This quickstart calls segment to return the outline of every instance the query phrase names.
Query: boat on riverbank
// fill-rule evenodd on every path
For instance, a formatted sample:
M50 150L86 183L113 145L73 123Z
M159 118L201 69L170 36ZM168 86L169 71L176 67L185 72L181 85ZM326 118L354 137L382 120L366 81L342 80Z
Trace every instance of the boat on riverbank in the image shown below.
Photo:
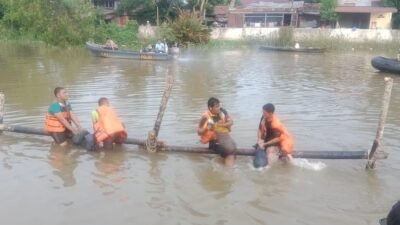
M96 43L87 42L86 44L86 48L89 49L94 56L108 58L132 59L139 60L170 60L174 57L170 54L165 53L145 52L140 52L123 49L114 50L110 49L105 49L103 45L95 44Z
M400 61L399 61L396 59L388 58L380 56L376 56L378 57L374 57L371 61L371 65L375 68L381 71L387 72L400 74Z
M297 52L314 53L323 53L325 50L325 48L306 47L297 48L291 47L281 47L265 46L261 46L259 49L263 51L270 51L287 52Z

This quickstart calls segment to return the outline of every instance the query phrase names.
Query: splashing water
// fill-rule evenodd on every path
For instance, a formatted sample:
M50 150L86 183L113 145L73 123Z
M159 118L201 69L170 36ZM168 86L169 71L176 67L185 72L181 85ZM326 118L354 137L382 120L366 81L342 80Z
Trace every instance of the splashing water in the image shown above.
M254 167L254 166L253 162L249 162L247 165L250 170L262 172L265 171L270 168L270 165L268 165L264 167L260 167L258 168Z
M311 162L306 159L294 159L292 163L293 165L306 169L310 170L319 171L325 168L326 166L327 165L321 162Z

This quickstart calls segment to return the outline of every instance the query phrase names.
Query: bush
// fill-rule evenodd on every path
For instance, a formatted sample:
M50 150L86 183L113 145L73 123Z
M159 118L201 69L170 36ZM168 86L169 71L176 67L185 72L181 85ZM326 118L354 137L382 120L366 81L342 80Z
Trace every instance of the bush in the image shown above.
M292 46L294 46L294 35L293 28L291 27L280 27L278 31L279 32L274 32L274 33L270 35L270 37L265 39L265 41L267 45L283 47Z
M168 32L173 31L170 33L168 33L173 40L172 35L173 34L175 40L180 44L186 45L193 44L203 44L208 42L210 38L211 31L206 27L201 24L201 20L191 13L187 13L181 12L176 20L169 23L170 28L166 29Z
M55 0L51 1L45 0L14 0L7 2L3 2L1 8L3 16L1 22L3 26L7 31L8 35L16 39L27 38L33 40L40 40L49 44L62 46L71 45L77 45L87 40L91 33L93 33L95 14L95 10L93 6L90 2L81 0Z
M164 22L160 27L159 34L160 32L159 36L166 39L168 43L174 43L176 41L176 37L173 29L171 25L170 27L170 24L166 22Z
M294 44L294 36L293 27L281 27L279 30L279 38L278 45L281 46L293 46Z
M101 20L98 26L96 26L94 38L94 41L98 43L105 43L105 42L108 36L109 37L115 41L118 45L125 45L134 48L139 48L140 43L139 43L137 35L138 29L138 23L135 21L129 21L127 25L122 27L119 26L113 23L105 23L105 22Z

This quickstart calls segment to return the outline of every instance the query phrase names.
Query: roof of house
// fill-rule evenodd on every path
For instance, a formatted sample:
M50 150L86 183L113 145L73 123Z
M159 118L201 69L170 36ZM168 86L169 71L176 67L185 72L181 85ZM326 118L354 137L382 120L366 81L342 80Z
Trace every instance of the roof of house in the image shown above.
M303 1L293 1L293 2L284 0L286 1L273 2L275 1L259 1L254 3L248 4L245 6L243 5L230 10L231 13L249 13L276 12L294 12L294 11L303 7L304 3Z
M217 15L222 15L227 14L229 10L229 6L225 5L218 5L214 7L214 14Z
M258 4L262 3L260 4L267 2L273 2L277 3L284 2L291 2L291 0L240 0L240 5L245 7L251 5Z
M320 4L318 3L304 3L302 10L303 15L304 14L313 15L319 15L320 13Z
M335 11L338 13L393 13L397 12L397 9L392 7L381 7L363 6L338 6Z

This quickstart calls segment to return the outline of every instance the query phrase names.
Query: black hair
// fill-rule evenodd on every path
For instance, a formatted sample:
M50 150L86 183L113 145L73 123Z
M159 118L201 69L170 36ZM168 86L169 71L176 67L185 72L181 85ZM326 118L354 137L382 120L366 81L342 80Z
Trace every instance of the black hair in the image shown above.
M101 106L104 102L108 101L108 99L104 97L101 97L98 101L98 105Z
M54 94L57 98L57 94L58 95L60 91L66 89L63 87L56 87L54 90Z
M266 103L263 107L263 110L267 112L274 113L275 109L275 106L273 104L269 103L267 105Z
M211 108L220 103L220 102L217 98L211 97L210 99L209 97L208 104L208 108Z

